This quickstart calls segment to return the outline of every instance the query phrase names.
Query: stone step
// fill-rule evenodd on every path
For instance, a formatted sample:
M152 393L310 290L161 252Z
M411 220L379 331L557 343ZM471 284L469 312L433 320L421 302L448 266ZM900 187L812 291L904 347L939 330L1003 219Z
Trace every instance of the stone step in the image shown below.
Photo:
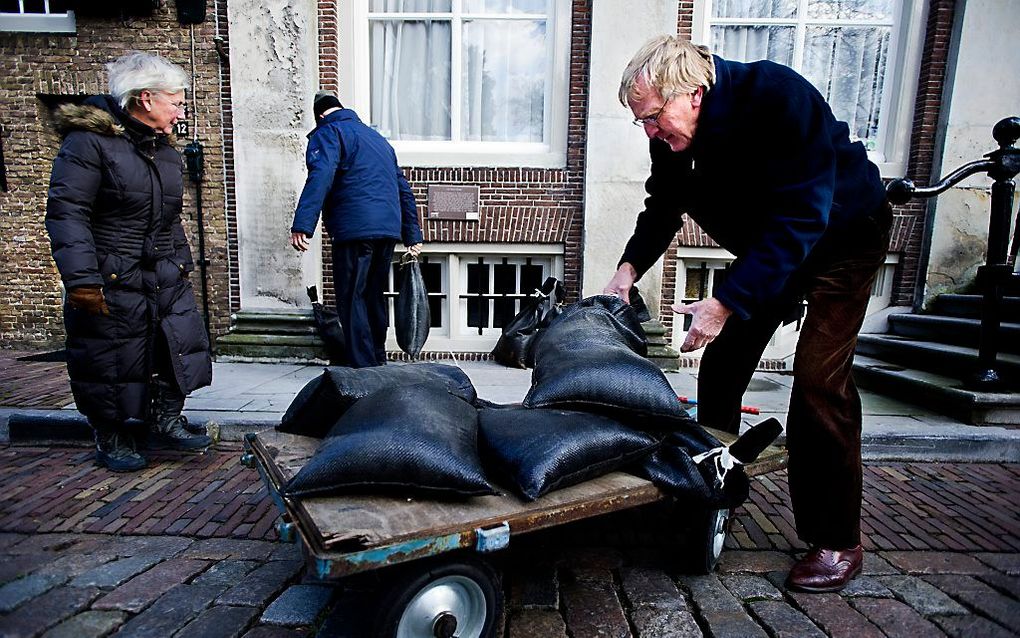
M981 314L982 297L978 295L952 294L942 294L937 297L932 307L933 313L949 316L975 318L980 318ZM1020 297L1014 296L1005 296L1002 302L1002 312L1001 321L1020 323Z
M1020 425L1020 392L1000 393L976 392L965 388L959 379L935 373L900 366L881 360L858 354L854 362L854 376L861 387L916 404L927 409L949 415L966 423L977 425Z
M324 344L319 336L312 310L294 310L284 311L241 311L233 316L234 324L229 333L216 340L216 355L224 360L247 361L254 360L277 361L322 361L328 359Z
M680 367L680 360L679 353L669 345L666 339L666 329L658 320L652 320L641 324L648 342L646 358L654 363L665 372L677 372Z
M978 348L981 323L980 319L937 315L894 314L889 317L889 333L923 341L930 341ZM998 340L1001 351L1020 354L1020 323L1003 322L999 325Z
M978 367L978 354L976 348L911 339L903 336L883 334L866 334L859 337L856 351L858 355L879 359L903 368L913 368L931 372L955 379L962 378L977 371ZM1020 355L1000 352L997 359L997 371L1010 389L1020 389Z

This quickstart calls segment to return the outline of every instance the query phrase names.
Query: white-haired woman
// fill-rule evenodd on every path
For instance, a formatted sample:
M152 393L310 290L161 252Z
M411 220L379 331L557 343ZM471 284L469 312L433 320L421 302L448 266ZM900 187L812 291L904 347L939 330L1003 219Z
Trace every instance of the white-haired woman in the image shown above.
M110 95L95 96L78 105L65 105L55 113L55 122L64 139L53 165L46 218L53 256L67 292L64 313L69 374L76 405L95 430L98 462L116 472L143 469L147 460L138 452L139 442L153 449L202 450L212 441L189 426L181 413L187 393L211 382L211 361L208 341L188 277L194 265L180 219L183 191L182 161L169 136L183 110L187 75L182 69L156 55L133 51L108 65Z

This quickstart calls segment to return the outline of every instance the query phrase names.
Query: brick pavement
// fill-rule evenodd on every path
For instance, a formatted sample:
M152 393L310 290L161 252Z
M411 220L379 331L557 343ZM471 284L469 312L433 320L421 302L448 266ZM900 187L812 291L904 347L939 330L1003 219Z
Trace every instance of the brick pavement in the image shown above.
M44 409L58 409L71 405L73 401L65 363L61 361L34 361L24 360L25 357L42 354L38 351L24 351L0 349L0 406L15 408Z
M679 636L1010 636L1020 625L1020 520L1015 503L1020 502L1020 465L1006 464L881 463L866 466L864 518L868 549L864 575L842 594L810 595L786 593L781 582L800 546L793 533L783 471L756 480L750 501L737 512L718 573L706 577L685 576L677 568L676 534L664 534L668 522L658 510L637 510L516 539L508 553L495 559L504 569L508 600L505 636L549 637L628 636L656 638ZM364 636L365 609L373 609L376 591L363 583L341 591L303 578L297 547L273 541L276 512L254 472L239 465L240 447L225 443L202 456L153 455L151 468L137 474L115 475L92 465L91 451L80 448L7 447L0 454L0 637L31 636L142 636Z

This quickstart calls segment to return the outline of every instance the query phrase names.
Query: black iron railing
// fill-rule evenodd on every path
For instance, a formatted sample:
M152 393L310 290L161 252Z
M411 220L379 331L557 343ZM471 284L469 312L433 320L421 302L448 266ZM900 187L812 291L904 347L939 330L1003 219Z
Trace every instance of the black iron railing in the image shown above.
M1000 148L985 155L983 159L971 162L957 169L932 186L918 187L909 179L894 180L887 187L888 198L892 204L902 204L914 197L934 197L971 175L984 172L992 179L990 215L986 261L977 271L977 284L982 293L981 320L979 342L978 369L964 379L967 385L985 391L994 391L1002 388L1002 381L996 369L998 352L1003 290L1008 286L1020 284L1020 274L1015 272L1009 256L1009 235L1015 184L1013 179L1020 171L1020 151L1014 145L1020 137L1020 117L1010 117L1000 121L994 126L992 134Z

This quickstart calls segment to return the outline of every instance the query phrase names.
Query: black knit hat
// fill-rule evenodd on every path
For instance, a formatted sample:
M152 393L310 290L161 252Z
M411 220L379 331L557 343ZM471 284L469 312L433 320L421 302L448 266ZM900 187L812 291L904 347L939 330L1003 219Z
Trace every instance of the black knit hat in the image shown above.
M332 108L342 108L342 105L336 96L328 92L317 92L314 98L313 105L313 112L317 121L324 112Z

